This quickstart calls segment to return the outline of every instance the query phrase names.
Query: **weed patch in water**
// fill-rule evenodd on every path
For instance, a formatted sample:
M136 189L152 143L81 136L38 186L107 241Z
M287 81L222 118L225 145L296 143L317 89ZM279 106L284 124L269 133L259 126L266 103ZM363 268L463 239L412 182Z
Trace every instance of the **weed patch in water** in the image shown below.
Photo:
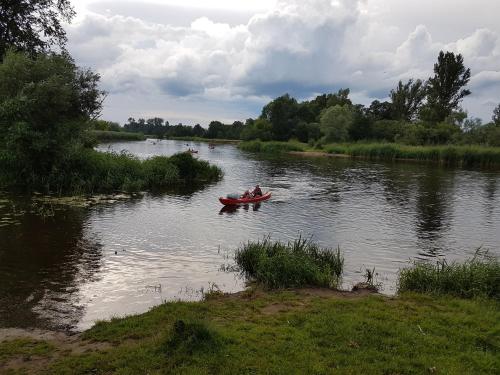
M310 286L331 287L337 287L343 273L344 259L339 248L335 249L322 248L309 240L299 238L292 242L285 243L278 241L274 242L268 237L260 241L247 243L236 251L235 260L240 271L248 278L264 285L269 288L280 288Z

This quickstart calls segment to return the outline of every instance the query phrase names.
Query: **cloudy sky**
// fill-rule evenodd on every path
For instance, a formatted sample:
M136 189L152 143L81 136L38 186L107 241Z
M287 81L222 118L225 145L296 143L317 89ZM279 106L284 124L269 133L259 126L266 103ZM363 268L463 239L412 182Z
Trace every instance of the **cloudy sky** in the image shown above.
M289 93L299 99L309 99L320 93L333 92L349 86L352 98L356 103L368 104L375 99L383 100L400 79L418 78L425 79L430 76L439 51L446 50L461 53L472 72L470 87L473 94L462 103L470 115L488 121L495 106L500 100L500 6L500 0L215 0L72 0L79 16L67 27L70 51L79 65L92 68L101 74L103 87L108 93L102 118L123 123L129 117L163 117L172 123L199 124L206 125L213 119L229 122L259 115L263 105L276 96Z

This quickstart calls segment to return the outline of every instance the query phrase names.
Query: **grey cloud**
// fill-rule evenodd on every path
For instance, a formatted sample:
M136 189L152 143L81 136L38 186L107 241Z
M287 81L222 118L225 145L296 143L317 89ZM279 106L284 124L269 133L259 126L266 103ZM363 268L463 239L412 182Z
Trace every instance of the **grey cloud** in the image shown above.
M500 97L498 74L500 70L500 44L498 30L481 27L447 40L437 37L425 21L403 26L383 23L387 9L380 13L366 11L380 0L353 1L349 0L279 1L274 10L253 16L245 25L214 22L214 18L204 16L182 27L166 24L144 15L139 20L140 10L132 17L135 4L127 2L128 12L122 11L122 15L107 15L103 8L98 9L102 14L89 13L80 23L68 27L70 50L79 63L96 68L102 74L104 86L112 93L129 93L147 95L163 95L173 100L218 101L244 108L243 103L250 98L269 98L287 92L299 98L306 98L320 92L334 91L342 87L350 87L354 96L368 100L385 98L398 81L413 78L427 79L432 73L432 67L441 48L462 53L473 72L472 84L474 99L466 101L479 111L478 115L485 116L485 109L477 103L484 102L486 97ZM121 7L115 0L105 4ZM414 9L416 3L411 1L407 8ZM176 8L182 16L183 9Z

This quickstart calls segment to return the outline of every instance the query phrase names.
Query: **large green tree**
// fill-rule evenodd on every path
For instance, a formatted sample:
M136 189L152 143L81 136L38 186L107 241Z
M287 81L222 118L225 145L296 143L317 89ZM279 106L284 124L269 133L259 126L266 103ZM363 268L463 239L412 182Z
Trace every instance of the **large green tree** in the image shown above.
M451 52L446 52L440 51L437 62L434 66L434 76L430 78L427 83L427 103L422 114L424 119L429 121L438 122L442 121L451 114L454 110L458 109L459 105L463 98L472 92L464 87L468 84L471 74L470 69L465 67L462 55L460 54L456 55Z
M492 119L493 123L497 126L500 126L500 104L498 104L498 106L494 109Z
M262 111L261 118L270 122L272 126L273 138L277 140L288 140L292 134L298 122L298 116L299 106L296 99L287 94L286 94L273 100L264 107Z
M325 141L330 142L332 141L339 142L347 141L349 137L349 131L354 121L354 111L349 105L336 105L327 108L321 113L320 122L321 130L325 136Z
M61 22L67 21L68 22L74 17L75 13L71 5L70 0L1 0L0 5L0 61L2 60L6 52L9 48L27 52L31 55L42 52L48 51L52 46L56 45L63 49L66 42L66 34Z
M418 113L419 110L426 95L422 81L418 79L414 82L412 78L406 83L399 81L397 88L390 91L392 118L396 120L401 120L410 121L414 119Z
M0 66L0 162L6 162L3 167L9 166L16 169L17 176L24 178L27 185L34 176L48 175L58 166L71 151L83 146L85 142L85 131L90 121L100 114L104 93L98 89L99 75L87 70L80 70L68 55L42 54L32 59L25 53L17 53L9 51Z

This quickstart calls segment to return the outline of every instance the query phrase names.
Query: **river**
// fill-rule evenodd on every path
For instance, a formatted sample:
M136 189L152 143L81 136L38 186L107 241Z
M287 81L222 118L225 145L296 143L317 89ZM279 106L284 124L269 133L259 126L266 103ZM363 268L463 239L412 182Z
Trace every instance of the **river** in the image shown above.
M327 247L340 247L346 259L343 289L363 280L364 270L374 268L384 293L395 293L397 271L417 259L435 260L443 257L450 261L472 257L478 247L500 256L500 172L442 167L434 164L404 163L383 163L344 159L289 157L268 157L242 152L233 145L218 145L211 150L206 143L146 140L141 142L101 144L99 150L126 151L143 158L155 155L168 155L191 148L199 150L198 156L220 166L225 174L222 181L200 188L190 187L184 190L158 195L147 194L133 199L96 205L89 208L67 207L45 215L24 209L30 202L27 198L0 193L0 327L37 328L72 330L87 329L97 320L143 312L166 300L179 299L190 300L199 299L202 291L214 283L223 291L237 291L244 288L244 281L236 274L222 270L221 266L231 263L233 251L244 242L269 236L273 239L289 241L301 235ZM257 184L274 195L269 201L232 210L223 210L217 198L228 193L240 192Z

